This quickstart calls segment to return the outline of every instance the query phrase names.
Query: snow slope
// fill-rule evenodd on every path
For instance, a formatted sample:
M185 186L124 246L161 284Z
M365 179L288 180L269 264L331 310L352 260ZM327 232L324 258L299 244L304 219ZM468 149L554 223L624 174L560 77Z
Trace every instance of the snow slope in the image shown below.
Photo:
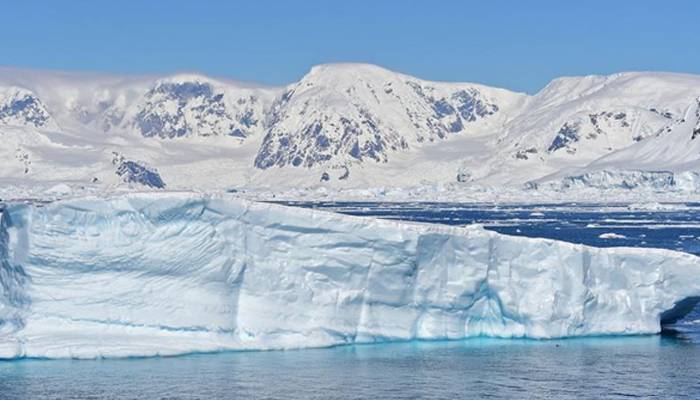
M0 357L80 357L169 355L203 351L295 348L409 339L456 339L476 336L549 338L590 335L658 333L661 321L674 321L700 298L700 260L694 256L670 251L623 248L600 249L549 240L505 236L476 227L462 228L368 219L240 200L232 197L184 193L156 194L152 193L58 201L40 206L14 204L3 213L0 231Z
M540 178L563 171L584 167L619 150L641 143L665 132L682 120L688 108L694 106L700 93L700 77L691 75L664 73L638 73L634 72L602 76L573 77L556 79L530 99L528 106L504 128L504 133L498 140L500 167L507 175L503 180L521 182ZM664 168L664 160L657 163L649 162L647 167L652 169ZM633 157L621 163L640 161ZM655 149L654 153L662 155L664 149ZM674 142L670 145L681 147L684 143ZM499 168L491 168L497 173Z
M660 132L654 137L601 158L587 167L601 169L619 167L624 163L626 168L632 169L649 170L661 166L670 171L698 170L700 166L700 115L700 96L687 107L680 120Z
M681 118L666 127L652 137L611 153L596 160L579 170L560 172L542 178L538 181L551 187L565 188L589 186L602 188L617 187L635 188L640 187L654 187L667 190L680 190L688 192L700 190L700 98L696 98L684 111Z

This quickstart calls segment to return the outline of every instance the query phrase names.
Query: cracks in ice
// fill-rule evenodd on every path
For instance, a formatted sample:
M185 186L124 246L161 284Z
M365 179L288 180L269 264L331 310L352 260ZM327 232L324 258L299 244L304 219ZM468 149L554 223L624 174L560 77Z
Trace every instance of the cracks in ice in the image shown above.
M31 304L31 299L27 293L26 289L30 281L30 277L27 274L22 265L13 263L10 258L10 229L13 225L12 217L5 212L0 215L0 332L7 331L15 332L22 329L25 325L24 314ZM22 243L15 243L16 247L26 245L26 238L23 238ZM15 249L15 253L24 249Z
M141 324L115 319L78 318L74 318L53 314L34 313L36 317L50 319L57 319L68 322L77 323L84 323L104 325L125 327L128 328L137 328L154 329L169 332L178 332L197 333L201 332L210 333L232 334L236 331L233 329L212 329L201 326L185 326L181 327L156 324Z

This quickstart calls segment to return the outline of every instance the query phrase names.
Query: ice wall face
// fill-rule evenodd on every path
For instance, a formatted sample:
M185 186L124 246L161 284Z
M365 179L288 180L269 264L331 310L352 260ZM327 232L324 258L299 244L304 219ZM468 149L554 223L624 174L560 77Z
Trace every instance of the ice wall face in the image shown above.
M248 202L228 197L165 193L131 195L109 199L83 199L58 202L41 207L18 205L7 208L0 231L0 357L79 357L160 355L202 351L290 348L408 339L454 339L477 336L549 338L580 335L658 333L662 314L675 317L688 299L700 295L700 264L695 256L663 250L600 249L554 241L504 236L475 227L460 228L358 218L317 211Z
M2 219L0 227L0 338L6 337L12 340L13 333L22 329L26 307L29 303L25 288L27 282L27 278L21 266L17 265L12 261L13 253L10 247L10 230L4 228L9 225L22 226L20 221L10 221L11 216L4 215ZM20 240L16 237L12 239L13 244L19 244Z

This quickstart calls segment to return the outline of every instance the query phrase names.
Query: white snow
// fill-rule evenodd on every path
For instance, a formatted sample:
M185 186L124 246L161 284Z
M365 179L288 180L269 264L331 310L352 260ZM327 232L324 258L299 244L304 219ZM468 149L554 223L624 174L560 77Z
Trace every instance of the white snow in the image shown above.
M621 248L601 249L550 240L504 236L475 226L464 228L380 220L245 201L229 195L204 195L189 193L130 193L107 198L87 197L39 205L14 204L5 209L0 230L0 358L33 357L75 357L79 358L170 355L204 351L300 348L392 340L469 338L475 336L547 338L593 335L659 333L661 319L673 321L700 292L700 260L693 255L663 250Z
M53 186L48 189L47 189L45 193L50 196L66 196L71 194L72 190L70 186L66 184L62 183Z

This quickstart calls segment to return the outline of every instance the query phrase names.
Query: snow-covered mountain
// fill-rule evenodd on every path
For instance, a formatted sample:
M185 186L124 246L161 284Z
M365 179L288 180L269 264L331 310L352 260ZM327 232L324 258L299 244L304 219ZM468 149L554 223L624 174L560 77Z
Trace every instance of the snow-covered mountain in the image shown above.
M700 93L700 76L662 73L622 73L608 76L595 76L556 79L530 99L529 103L515 119L510 122L498 140L499 159L505 171L529 171L525 174L508 175L511 180L522 181L526 175L542 177L569 168L582 167L613 152L636 144L670 129L684 118L685 111Z
M5 105L0 108L0 123L5 123L4 113L21 113L22 107L27 108L25 123L56 130L57 126L36 125L43 120L36 115L27 114L31 112L42 115L48 122L52 114L60 121L59 125L66 131L98 130L102 132L138 134L147 137L172 138L198 136L230 136L243 139L262 130L266 111L279 90L275 88L262 87L214 79L195 74L180 74L164 77L123 77L107 75L28 71L0 69L0 99ZM23 98L34 99L31 104ZM21 123L15 117L15 124ZM14 108L9 106L14 101Z
M599 158L582 168L572 171L560 171L538 180L543 184L560 189L576 187L586 187L607 188L614 187L631 189L639 187L652 187L661 189L676 188L693 191L700 187L700 97L694 100L678 118L647 139L608 154Z
M5 125L25 127L56 129L58 128L43 103L35 94L28 90L16 87L4 87L0 89L0 124Z
M680 118L662 129L649 139L610 154L599 159L588 166L589 169L594 168L600 169L612 167L622 167L649 170L656 168L662 168L672 171L679 171L700 168L700 96L690 104Z
M302 80L288 89L274 105L268 130L255 160L255 167L264 169L276 166L311 167L322 164L347 167L351 164L365 161L388 162L392 153L402 152L454 136L489 130L502 125L510 113L521 103L525 96L504 90L469 84L448 84L428 82L371 65L361 64L335 64L314 67Z
M450 185L454 187L543 188L562 191L574 187L636 187L635 181L660 190L669 187L697 190L700 185L700 127L697 122L700 76L666 73L621 73L616 75L558 78L533 96L471 83L430 82L368 64L331 64L314 67L301 80L286 87L266 87L190 74L163 76L121 76L8 69L0 69L0 186L10 195L23 186L31 193L60 183L97 188L141 186L175 189L284 188L324 187L329 188L410 187L425 185Z
M136 114L126 122L126 127L132 127L145 137L173 138L187 136L228 136L244 138L262 131L266 108L269 106L269 98L256 89L227 86L199 76L177 76L157 81L140 100L136 109Z
M235 149L242 145L247 137L262 135L267 110L280 89L214 79L194 74L180 74L164 77L135 77L5 69L0 71L0 153L5 161L1 175L5 186L41 183L51 184L61 183L112 186L122 184L165 187L158 173L159 166L176 167L197 160L206 160L211 156L211 147ZM187 176L191 183L196 181L197 176Z

